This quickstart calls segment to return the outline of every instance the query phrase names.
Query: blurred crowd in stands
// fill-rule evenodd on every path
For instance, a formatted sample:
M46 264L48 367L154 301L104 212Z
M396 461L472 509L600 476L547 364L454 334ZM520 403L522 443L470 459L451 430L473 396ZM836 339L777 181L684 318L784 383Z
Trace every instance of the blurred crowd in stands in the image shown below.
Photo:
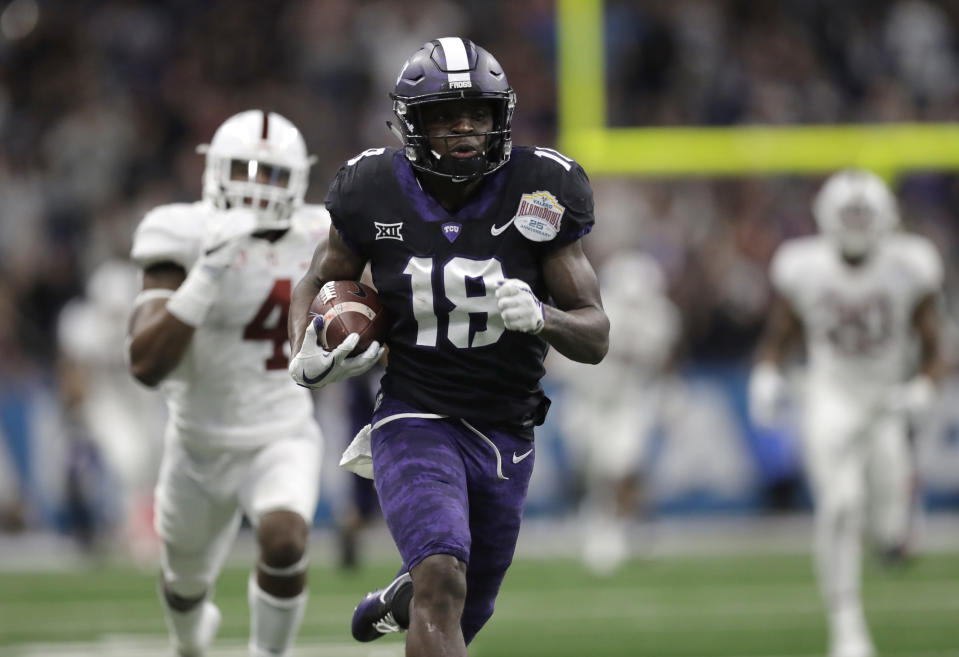
M393 143L383 124L391 114L387 95L399 65L426 37L464 33L497 54L520 98L513 131L515 142L554 146L556 133L555 8L551 1L459 3L446 0L269 2L103 0L90 4L57 0L5 2L0 40L0 196L4 200L0 230L0 367L6 382L50 367L53 322L63 302L80 292L87 273L110 255L125 255L132 228L146 209L160 202L198 198L203 159L193 151L227 115L248 107L268 107L292 118L319 159L312 173L310 200L321 201L329 178L346 158L367 147ZM959 7L925 0L767 3L691 0L666 3L607 1L609 121L612 125L713 125L951 120L959 110L959 71L956 36ZM740 358L750 347L767 299L763 271L771 250L783 237L812 230L808 202L818 179L751 179L723 181L596 181L598 202L597 258L624 241L652 250L665 267L685 317L692 358ZM958 188L950 175L924 175L901 183L906 221L934 237L949 262L957 239L951 223Z
M384 125L392 115L388 94L401 62L427 38L465 35L497 55L518 95L513 143L557 146L556 4L550 0L455 2L451 0L170 0L162 3L143 0L4 0L0 5L0 397L8 400L27 385L55 386L56 320L66 301L83 292L86 277L104 260L127 255L132 230L147 209L161 203L199 199L203 159L194 151L226 116L254 106L278 111L299 126L317 159L307 200L322 203L328 182L342 162L365 148L397 144ZM852 123L955 120L959 115L959 4L926 0L789 0L772 3L743 0L607 0L607 84L610 125L704 125ZM594 179L598 228L586 243L598 264L621 246L641 247L660 261L683 322L680 364L746 362L764 320L769 294L765 267L781 239L813 231L809 203L822 178L780 177L709 180ZM905 225L934 238L949 268L945 289L956 292L959 185L951 172L924 172L897 180Z

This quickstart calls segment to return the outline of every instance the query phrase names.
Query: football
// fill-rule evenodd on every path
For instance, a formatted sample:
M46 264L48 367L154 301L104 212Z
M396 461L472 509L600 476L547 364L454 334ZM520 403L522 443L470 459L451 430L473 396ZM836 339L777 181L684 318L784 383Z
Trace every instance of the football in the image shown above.
M351 352L351 356L357 355L366 350L373 341L384 342L387 330L387 316L375 290L362 282L342 280L326 282L312 302L310 309L311 313L323 317L323 326L319 333L320 342L325 349L331 350L340 344L350 334L354 332L359 334L360 338L356 348Z

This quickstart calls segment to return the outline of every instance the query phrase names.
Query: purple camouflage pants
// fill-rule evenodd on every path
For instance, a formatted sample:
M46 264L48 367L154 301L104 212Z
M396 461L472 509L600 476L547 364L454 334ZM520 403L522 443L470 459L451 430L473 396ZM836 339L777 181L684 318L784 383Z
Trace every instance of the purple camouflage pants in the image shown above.
M534 446L531 442L502 431L475 428L460 419L415 417L406 414L424 414L419 410L385 395L373 417L372 447L375 484L385 519L407 569L433 554L449 554L467 564L467 593L462 620L462 629L467 645L492 615L496 596L513 555L519 531L523 508L534 460Z

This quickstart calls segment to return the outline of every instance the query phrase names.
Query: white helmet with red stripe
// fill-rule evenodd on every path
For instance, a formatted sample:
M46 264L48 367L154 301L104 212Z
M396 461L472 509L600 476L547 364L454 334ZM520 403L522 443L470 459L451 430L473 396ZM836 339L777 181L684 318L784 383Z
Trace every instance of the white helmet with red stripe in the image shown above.
M883 236L899 224L898 206L892 193L882 179L872 172L861 169L846 169L833 174L824 184L813 203L813 213L820 231L835 243L843 255L852 258L862 258L868 255Z
M259 230L288 228L293 210L302 204L308 184L309 168L316 159L308 154L305 142L299 130L286 118L276 113L257 110L248 110L230 117L217 129L210 144L199 145L197 151L206 155L206 164L203 176L203 199L220 208L249 207L257 213Z

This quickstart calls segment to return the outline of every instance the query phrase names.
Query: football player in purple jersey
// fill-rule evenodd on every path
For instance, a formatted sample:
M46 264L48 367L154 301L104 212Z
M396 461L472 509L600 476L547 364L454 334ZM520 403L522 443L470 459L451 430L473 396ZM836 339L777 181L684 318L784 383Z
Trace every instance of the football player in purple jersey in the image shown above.
M406 654L459 656L492 614L496 595L513 555L534 458L533 429L543 423L549 404L541 385L544 358L550 345L575 362L598 363L607 353L609 323L602 306L597 277L583 250L582 239L593 228L593 198L587 175L575 161L549 148L512 147L510 123L517 98L499 64L488 51L461 37L428 41L402 65L392 96L397 123L389 126L402 142L402 149L370 148L348 161L333 179L326 201L333 222L327 251L319 253L293 293L289 318L292 376L299 384L317 388L368 369L361 357L346 358L359 336L351 336L333 352L325 352L316 340L317 320L310 321L309 304L326 280L358 279L369 262L373 281L390 318L387 366L369 428L353 442L363 448L364 435L382 511L405 565L394 582L364 599L353 614L353 637L364 642L407 628Z

